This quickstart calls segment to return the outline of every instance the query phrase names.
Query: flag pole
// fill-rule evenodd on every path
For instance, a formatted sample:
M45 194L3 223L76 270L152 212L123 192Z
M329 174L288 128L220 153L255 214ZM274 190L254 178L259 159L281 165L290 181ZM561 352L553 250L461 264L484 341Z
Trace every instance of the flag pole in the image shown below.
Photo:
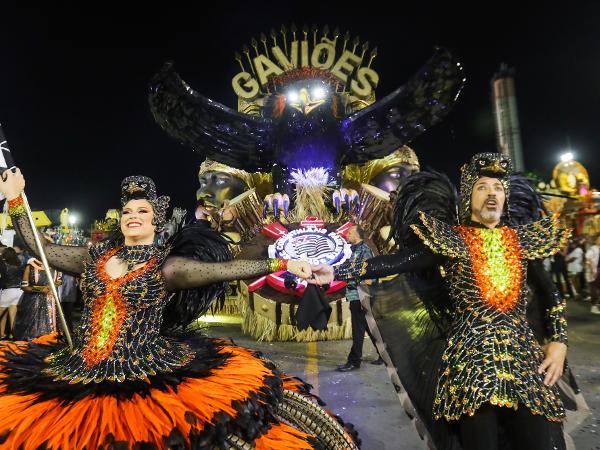
M46 274L59 317L62 329L69 348L73 350L73 344L66 320L62 309L60 299L53 276L52 276L43 245L40 239L29 203L24 192L21 195L29 223L32 229L38 255L43 263L44 270ZM14 170L16 167L2 129L0 124L0 146L1 154L0 165L5 165L6 169L1 171L3 173L7 170Z

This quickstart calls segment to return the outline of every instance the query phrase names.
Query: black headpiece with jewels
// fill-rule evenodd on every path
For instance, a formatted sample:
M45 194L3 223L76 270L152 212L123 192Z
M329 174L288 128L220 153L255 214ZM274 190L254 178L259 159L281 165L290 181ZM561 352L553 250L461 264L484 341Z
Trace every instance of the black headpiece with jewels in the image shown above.
M504 187L506 198L506 204L508 204L510 183L510 176L512 172L512 164L510 158L502 154L488 152L490 153L479 153L473 156L470 161L461 168L459 215L460 222L463 223L471 218L471 209L470 204L473 187L479 178L484 177L498 178Z
M121 205L123 206L129 201L135 199L146 199L152 206L154 214L153 224L158 232L162 230L166 222L166 216L169 203L169 196L157 196L156 186L153 180L148 177L139 175L126 177L121 184Z

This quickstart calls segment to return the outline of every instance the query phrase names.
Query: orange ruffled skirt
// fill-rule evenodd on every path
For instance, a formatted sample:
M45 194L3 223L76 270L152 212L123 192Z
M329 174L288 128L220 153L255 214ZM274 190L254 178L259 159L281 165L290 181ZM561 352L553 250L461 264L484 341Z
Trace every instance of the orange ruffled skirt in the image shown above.
M67 401L56 398L43 398L37 393L9 392L4 368L0 374L0 448L10 450L34 450L40 448L70 450L106 448L120 444L125 448L168 448L179 439L186 448L210 448L216 444L203 443L202 431L224 418L233 422L240 411L235 408L265 386L265 380L277 375L267 362L250 350L230 344L221 343L220 351L229 355L224 364L211 370L210 375L200 378L188 378L176 385L164 389L151 388L149 393L135 394L125 399L115 395L87 395L80 399ZM316 436L274 419L252 442L256 449L295 450L315 448ZM27 353L30 343L0 343L0 364L6 362L6 356L9 351L14 362L16 355ZM305 394L302 381L281 376L280 388ZM31 345L45 345L57 342L54 336L46 336L33 341ZM257 403L266 403L259 395Z

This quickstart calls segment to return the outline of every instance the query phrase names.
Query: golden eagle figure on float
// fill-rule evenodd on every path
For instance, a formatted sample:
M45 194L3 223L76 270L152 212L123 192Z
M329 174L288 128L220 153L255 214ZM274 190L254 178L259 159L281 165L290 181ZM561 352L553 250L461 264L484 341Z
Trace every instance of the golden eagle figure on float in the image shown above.
M358 38L350 39L349 32L342 36L336 28L331 36L327 26L320 32L316 27L297 29L293 25L289 30L284 26L279 34L271 30L270 41L264 33L235 56L242 70L231 81L238 98L238 112L200 94L189 86L168 62L153 78L150 85L149 103L155 120L172 137L207 158L249 172L272 172L274 191L291 194L294 188L293 172L306 173L309 169L324 168L328 174L327 185L338 188L341 183L340 171L343 166L385 157L443 119L455 102L465 82L461 65L448 50L436 48L432 57L410 80L379 101L375 101L374 91L380 78L371 67L378 48L370 50L368 42L361 44Z

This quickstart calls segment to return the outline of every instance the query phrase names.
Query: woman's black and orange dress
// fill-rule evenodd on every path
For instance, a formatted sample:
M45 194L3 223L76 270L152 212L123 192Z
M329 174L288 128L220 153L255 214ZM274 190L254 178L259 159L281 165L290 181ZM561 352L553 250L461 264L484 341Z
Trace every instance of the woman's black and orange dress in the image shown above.
M169 256L169 249L153 245L125 247L114 244L91 246L83 268L82 281L85 304L81 326L75 331L73 351L53 335L32 341L0 344L0 449L94 450L99 449L311 449L357 448L354 437L337 418L320 407L304 382L281 374L273 364L255 352L222 340L213 339L194 333L167 336L160 334L163 311L178 283L187 286L253 276L269 271L269 261L234 261L223 263L203 263L185 258ZM136 267L120 278L110 278L104 265L114 255ZM77 258L52 247L48 253L56 264L66 266Z

